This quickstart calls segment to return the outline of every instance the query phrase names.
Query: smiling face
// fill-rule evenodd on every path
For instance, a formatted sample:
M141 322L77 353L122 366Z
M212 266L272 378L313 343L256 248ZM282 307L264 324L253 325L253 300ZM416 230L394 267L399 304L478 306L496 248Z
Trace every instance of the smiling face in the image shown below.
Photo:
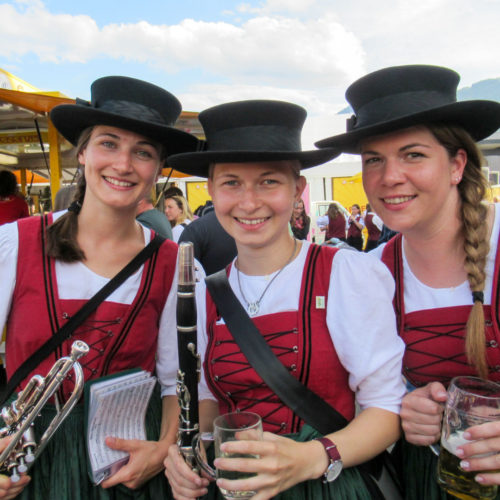
M157 145L147 138L133 132L111 126L95 126L92 131L88 143L78 155L78 160L85 168L86 189L85 193L84 204L96 203L103 207L112 207L118 209L135 209L139 201L151 190L159 172L160 164L159 149Z
M369 138L362 143L361 148L363 171L363 185L372 208L382 219L387 226L396 231L407 233L419 231L432 231L433 227L444 224L452 218L457 216L457 209L460 203L457 185L460 181L467 161L467 154L460 148L454 158L450 158L447 151L426 127L413 127L381 136Z
M239 251L244 246L260 248L289 240L288 224L292 213L294 202L300 198L306 182L304 177L298 177L291 162L281 161L277 162L241 163L226 163L216 164L208 181L208 190L213 200L216 215L224 229L235 238Z

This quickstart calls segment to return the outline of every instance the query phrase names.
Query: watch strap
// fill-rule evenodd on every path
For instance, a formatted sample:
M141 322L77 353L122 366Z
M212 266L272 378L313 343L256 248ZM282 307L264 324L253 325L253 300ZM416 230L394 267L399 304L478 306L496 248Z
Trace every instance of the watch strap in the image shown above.
M337 447L330 439L325 437L320 437L322 438L316 438L316 440L320 442L323 445L328 456L330 461L330 463L341 460L341 457Z

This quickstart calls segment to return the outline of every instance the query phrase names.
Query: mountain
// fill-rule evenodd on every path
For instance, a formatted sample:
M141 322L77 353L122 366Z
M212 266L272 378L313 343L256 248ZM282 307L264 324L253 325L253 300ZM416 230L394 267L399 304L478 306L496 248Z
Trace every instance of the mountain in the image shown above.
M458 100L467 100L482 99L500 101L500 78L496 78L492 79L488 79L477 82L468 87L466 87L459 89L457 94ZM353 114L352 107L348 106L342 110L337 114Z

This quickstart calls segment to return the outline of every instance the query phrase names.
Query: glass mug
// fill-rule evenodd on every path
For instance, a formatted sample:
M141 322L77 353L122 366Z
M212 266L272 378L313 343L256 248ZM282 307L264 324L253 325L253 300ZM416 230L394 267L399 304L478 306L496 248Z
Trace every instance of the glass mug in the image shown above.
M439 484L443 490L460 499L491 499L496 498L498 487L483 485L474 480L479 471L468 472L459 467L461 459L455 455L457 447L469 442L463 435L466 429L472 426L500 419L500 384L474 377L462 376L453 378L450 383L444 412L437 477Z
M206 433L196 435L193 440L193 452L199 467L213 479L222 478L233 480L239 479L243 479L254 476L256 473L248 473L236 471L229 471L219 469L215 470L207 464L200 454L200 447L199 442L201 438L204 441L214 441L215 457L248 458L260 458L256 455L252 455L232 453L223 453L220 448L224 442L238 440L261 440L263 431L261 417L255 413L247 412L234 412L218 416L214 421L214 429L212 434ZM240 499L250 499L257 493L254 491L233 491L220 488L222 494L227 500Z

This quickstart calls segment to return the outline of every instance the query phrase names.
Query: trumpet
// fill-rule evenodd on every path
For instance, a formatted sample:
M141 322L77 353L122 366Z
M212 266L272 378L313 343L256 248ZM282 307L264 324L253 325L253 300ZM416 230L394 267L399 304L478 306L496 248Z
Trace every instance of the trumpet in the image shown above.
M45 378L38 375L33 376L16 400L1 410L1 415L4 421L5 427L0 430L0 437L12 436L12 440L0 455L0 470L5 471L10 474L12 483L20 480L21 474L25 474L45 447L52 436L78 401L82 393L84 380L82 366L76 361L90 351L88 345L82 341L78 340L72 344L70 356L60 358L53 366ZM34 425L34 420L40 413L47 402L53 395L57 413L43 434L38 445L35 440ZM56 393L72 368L74 374L75 384L73 392L62 408Z

